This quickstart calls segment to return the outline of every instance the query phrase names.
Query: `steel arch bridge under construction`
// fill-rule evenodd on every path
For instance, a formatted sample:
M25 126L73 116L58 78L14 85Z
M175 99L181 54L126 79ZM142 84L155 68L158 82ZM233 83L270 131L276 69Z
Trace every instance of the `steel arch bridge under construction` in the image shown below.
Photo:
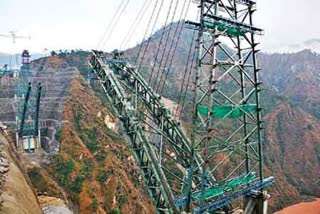
M200 12L200 23L187 21L186 26L198 32L198 41L197 68L195 72L195 94L194 98L193 131L190 140L183 131L180 124L161 101L161 97L142 77L138 69L130 64L119 52L114 52L112 58L108 58L101 51L92 51L92 56L89 63L98 78L122 125L136 160L141 170L143 179L148 192L156 207L158 213L176 213L187 212L198 213L231 212L230 203L244 197L246 204L244 208L244 213L266 213L268 195L263 189L274 181L273 177L264 178L263 153L261 136L262 124L261 117L259 69L256 62L257 44L254 38L256 34L262 34L262 30L253 26L253 16L256 2L248 0L201 0L199 4ZM233 49L225 47L219 39L227 39L234 45Z

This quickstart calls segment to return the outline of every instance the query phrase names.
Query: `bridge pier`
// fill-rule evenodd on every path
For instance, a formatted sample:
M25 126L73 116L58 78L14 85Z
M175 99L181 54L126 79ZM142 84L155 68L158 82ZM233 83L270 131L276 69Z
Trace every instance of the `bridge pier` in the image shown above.
M271 196L266 192L268 191L263 191L259 193L246 198L244 214L268 214L268 200L269 200Z
M40 132L38 136L25 136L19 137L18 135L18 148L17 146L18 151L23 152L34 153L41 148L40 134Z

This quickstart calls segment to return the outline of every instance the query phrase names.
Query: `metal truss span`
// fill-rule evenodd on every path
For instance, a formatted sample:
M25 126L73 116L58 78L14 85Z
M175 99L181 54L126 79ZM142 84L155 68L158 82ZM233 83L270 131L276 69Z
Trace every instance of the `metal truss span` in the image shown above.
M230 189L224 188L223 194L217 194L207 200L215 203L213 205L204 207L203 209L198 206L200 198L199 197L204 172L202 167L204 163L200 153L192 149L192 145L190 141L181 129L179 124L161 102L160 96L156 94L146 82L128 62L124 58L114 56L113 60L105 58L102 52L93 51L90 64L102 85L104 91L112 105L115 112L119 117L126 134L126 138L132 149L137 162L141 170L143 179L148 192L156 207L158 213L179 213L187 209L186 205L188 200L193 203L192 210L196 213L203 213L201 211L216 210L222 207L240 197L247 194L252 190L256 190L260 186L265 186L268 182L263 181L262 183L255 180L249 188L237 192ZM207 177L211 185L215 178L208 172ZM209 184L206 189L209 191L216 188ZM231 183L236 181L230 179L229 188L233 187Z

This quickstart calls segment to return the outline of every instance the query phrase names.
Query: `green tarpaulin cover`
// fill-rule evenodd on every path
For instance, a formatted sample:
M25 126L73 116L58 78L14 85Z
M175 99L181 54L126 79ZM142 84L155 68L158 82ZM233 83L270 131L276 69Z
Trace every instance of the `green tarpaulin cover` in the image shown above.
M213 115L213 117L220 118L224 118L224 117L232 119L241 117L242 115L243 117L244 112L256 112L257 109L255 104L246 104L244 105L230 105L216 106L212 107ZM206 106L199 106L197 110L202 115L207 115L209 110L210 109Z
M243 36L245 33L240 30L239 28L235 27L230 27L226 25L223 23L214 23L206 21L205 20L204 25L205 27L213 29L216 25L217 27L217 29L222 32L224 31L230 36Z

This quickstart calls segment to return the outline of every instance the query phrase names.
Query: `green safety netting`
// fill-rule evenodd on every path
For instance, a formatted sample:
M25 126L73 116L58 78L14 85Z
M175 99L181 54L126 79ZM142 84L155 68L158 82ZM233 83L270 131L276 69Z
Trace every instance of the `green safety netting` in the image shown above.
M217 29L222 32L223 31L225 31L227 35L232 36L243 36L245 33L240 28L236 27L231 27L223 23L216 23L205 21L204 20L204 25L205 27L213 29L216 25L217 27Z
M220 118L224 118L224 117L232 119L241 117L242 115L243 117L244 112L256 112L257 108L255 104L245 104L243 105L231 105L213 106L212 109L213 113L213 117ZM208 115L209 108L206 106L199 106L197 110L201 115Z
M207 200L211 198L216 197L223 194L225 192L230 191L237 187L249 184L256 180L256 177L254 173L251 173L247 175L243 175L234 179L227 181L223 184L218 187L210 188L204 191L204 198ZM197 199L198 200L200 199L202 194L201 191L195 192L197 193L192 194L193 199Z

